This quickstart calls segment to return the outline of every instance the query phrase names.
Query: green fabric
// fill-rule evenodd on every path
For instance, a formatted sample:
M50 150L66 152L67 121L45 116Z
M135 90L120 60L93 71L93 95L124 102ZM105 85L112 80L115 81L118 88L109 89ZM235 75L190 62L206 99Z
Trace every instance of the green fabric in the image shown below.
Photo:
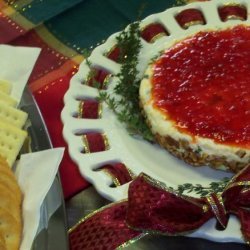
M113 33L119 31L132 21L137 20L141 9L144 7L141 17L141 19L151 14L163 11L167 8L173 6L176 2L173 0L160 0L156 1L152 0L105 0L107 1L99 0L85 0L70 9L56 16L45 23L49 30L60 40L72 48L78 48L78 53L84 48L88 48L92 45L95 45Z
M81 53L82 49L90 47L91 45L95 46L99 42L106 38L113 33L119 31L131 22L145 17L151 14L163 11L167 8L177 5L175 0L110 0L30 0L16 0L11 4L13 8L34 24L34 26L44 23L51 33L64 43L69 46ZM4 0L9 4L10 0ZM139 13L141 14L139 18Z
M167 8L174 6L177 2L177 0L96 0L15 0L11 5L15 10L21 14L36 26L42 23L44 23L49 30L53 34L61 41L71 48L75 49L78 53L82 52L84 48L88 48L92 45L94 46L113 33L119 31L132 22L136 20L141 19L151 14L163 11ZM9 0L5 0L7 4L11 2Z
M15 10L21 14L30 21L36 25L42 23L47 20L69 9L79 3L83 1L81 0L34 0L30 1L27 1L26 5L21 4L22 1L16 1L12 4L11 5ZM7 3L11 1L5 0Z

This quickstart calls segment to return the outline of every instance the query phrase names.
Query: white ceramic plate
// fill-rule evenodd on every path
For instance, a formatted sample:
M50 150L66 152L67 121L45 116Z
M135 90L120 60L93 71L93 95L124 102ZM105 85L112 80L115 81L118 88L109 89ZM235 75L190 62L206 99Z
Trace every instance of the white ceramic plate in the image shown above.
M63 135L69 146L69 153L71 157L77 164L82 175L95 186L98 192L105 197L111 200L119 200L127 197L127 190L128 184L114 188L110 187L112 180L105 174L100 171L93 171L103 164L117 161L122 162L132 170L136 174L143 172L165 183L170 186L175 187L179 184L190 182L195 184L199 183L206 186L213 181L217 181L225 177L231 176L231 174L220 171L213 170L208 167L195 168L175 158L163 149L156 145L153 145L145 141L131 137L125 130L123 125L118 122L114 114L109 110L107 106L103 105L103 112L101 119L79 119L72 117L78 110L79 103L78 98L94 98L98 96L98 90L83 84L89 72L89 68L84 61L80 66L78 73L72 78L69 89L64 98L65 104L62 114L62 119L64 124ZM229 2L228 0L214 1L193 3L182 7L174 7L163 12L149 16L141 22L142 26L152 23L161 23L170 34L157 40L155 43L150 44L142 40L143 47L140 54L138 67L141 76L145 70L150 59L159 51L170 46L175 42L200 31L219 29L224 29L241 23L249 24L249 20L244 21L232 20L225 22L221 21L218 14L218 7ZM239 224L235 218L231 217L227 229L223 231L217 231L214 227L216 221L212 220L191 236L202 237L218 241L231 241L242 242ZM108 139L110 146L109 150L102 152L86 154L82 154L83 143L80 137L74 134L80 131L95 131L104 132ZM92 53L89 59L94 66L102 67L115 74L119 72L120 65L104 56L116 43L116 39L118 32L109 37L103 45L97 47ZM195 25L185 29L181 28L176 21L174 16L181 11L190 8L197 8L202 12L206 21L206 25ZM242 4L247 8L249 14L250 6L249 1L234 0L234 3ZM115 84L117 79L114 77L111 84Z

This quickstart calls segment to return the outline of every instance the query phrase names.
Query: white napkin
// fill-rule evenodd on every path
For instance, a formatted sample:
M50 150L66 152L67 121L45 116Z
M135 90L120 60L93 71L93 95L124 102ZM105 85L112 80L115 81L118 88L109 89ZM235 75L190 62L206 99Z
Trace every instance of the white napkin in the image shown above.
M37 233L38 228L40 219L40 209L44 199L50 188L55 178L60 163L64 152L64 148L56 148L22 155L20 160L17 165L16 176L19 184L24 196L22 207L23 211L23 236L21 245L20 250L27 250L31 249L32 244L35 237Z
M5 80L11 82L12 86L11 96L17 100L20 101L24 89L32 71L41 50L40 48L22 47L18 47L7 45L0 45L0 79Z

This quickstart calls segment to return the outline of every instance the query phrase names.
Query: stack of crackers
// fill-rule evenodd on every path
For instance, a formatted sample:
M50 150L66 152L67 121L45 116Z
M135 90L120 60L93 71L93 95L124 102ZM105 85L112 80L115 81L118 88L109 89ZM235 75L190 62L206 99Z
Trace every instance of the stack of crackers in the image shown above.
M27 135L26 131L22 129L27 119L27 113L24 112L16 108L17 104L16 100L10 96L11 86L9 82L4 81L0 81L0 153L6 160L11 167L14 163Z
M11 84L8 82L0 80L0 250L15 250L19 249L22 232L22 217L21 212L22 196L21 191L12 170L13 165L27 136L27 132L23 128L24 125L27 119L27 114L24 112L16 108L17 104L16 100L10 96L11 88Z

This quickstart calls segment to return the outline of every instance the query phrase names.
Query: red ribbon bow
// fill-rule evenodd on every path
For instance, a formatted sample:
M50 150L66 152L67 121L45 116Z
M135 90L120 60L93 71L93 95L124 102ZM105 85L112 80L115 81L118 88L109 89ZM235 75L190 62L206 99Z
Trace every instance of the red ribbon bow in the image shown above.
M106 249L114 249L123 244L127 244L136 238L144 236L148 232L156 232L171 235L180 235L197 229L211 218L216 218L222 227L226 228L230 213L234 215L240 220L242 235L247 243L250 238L250 165L231 180L221 194L214 193L202 198L196 198L180 195L167 188L161 183L156 181L144 174L139 175L129 186L128 201L124 201L112 204L84 220L79 223L70 233L71 249L95 249L95 246L101 245ZM92 247L86 248L87 245Z

